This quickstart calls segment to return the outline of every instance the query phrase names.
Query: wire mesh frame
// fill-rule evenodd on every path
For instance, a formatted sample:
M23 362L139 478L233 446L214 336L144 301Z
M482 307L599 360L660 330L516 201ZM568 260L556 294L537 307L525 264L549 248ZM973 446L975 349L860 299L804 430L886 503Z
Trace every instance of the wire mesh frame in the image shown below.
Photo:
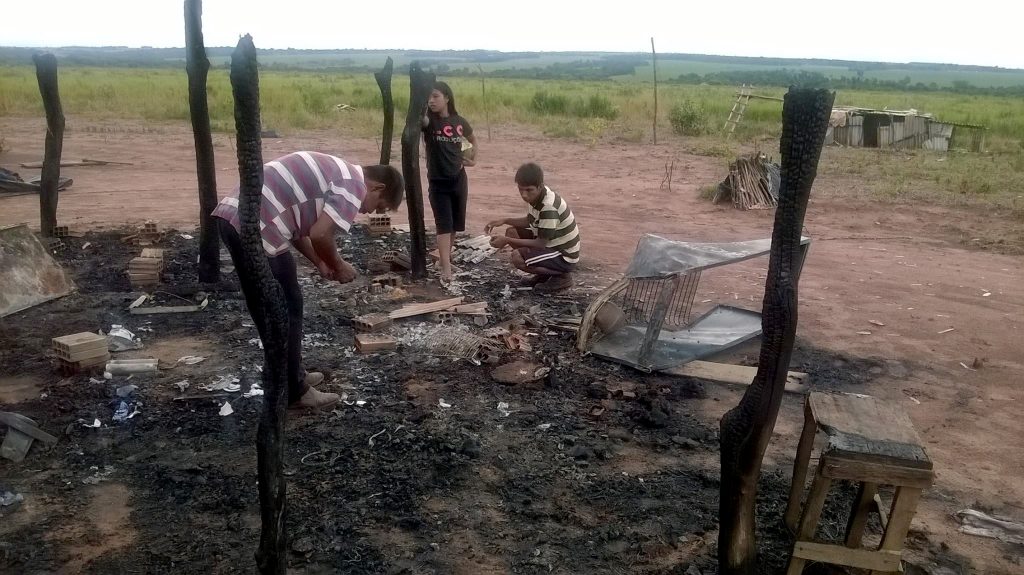
M675 288L662 326L674 330L686 326L689 322L701 272L697 270L679 275L679 281L673 276L666 278L630 278L627 285L615 298L615 302L622 310L628 324L648 324L653 316L656 305L660 300L664 290Z

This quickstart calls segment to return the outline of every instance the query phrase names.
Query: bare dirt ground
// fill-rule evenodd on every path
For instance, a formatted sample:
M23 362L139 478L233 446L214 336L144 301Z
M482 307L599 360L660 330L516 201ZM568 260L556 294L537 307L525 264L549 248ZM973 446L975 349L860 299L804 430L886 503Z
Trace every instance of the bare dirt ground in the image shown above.
M492 405L511 395L500 386L426 374L421 367L370 360L365 368L390 374L376 413L350 409L334 418L297 420L289 454L299 526L295 566L309 572L625 572L666 573L691 562L706 569L713 550L717 488L716 422L743 390L709 384L696 394L669 394L670 427L639 431L654 408L649 402L638 416L596 423L585 421L586 387L595 377L625 378L655 389L659 381L584 358L561 383L510 397L530 415L502 431ZM801 279L798 368L812 374L813 385L883 397L905 408L924 439L938 476L914 520L909 557L943 563L956 572L1023 573L1021 548L960 533L953 512L969 507L1024 520L1024 425L1020 417L1024 294L1019 257L970 248L970 235L1017 228L982 211L915 205L886 205L844 198L863 181L823 172L815 184L805 228L814 241ZM27 502L0 525L0 565L31 566L34 572L113 572L148 550L150 568L186 565L207 572L245 571L258 531L252 454L255 402L243 409L237 424L171 404L167 390L147 400L145 425L85 442L78 428L69 440L87 455L72 465L65 454L50 455L43 464L0 462L0 485L25 493ZM698 199L697 188L722 180L724 160L688 154L685 141L659 145L608 142L594 146L548 139L517 128L495 128L493 142L482 141L478 166L470 172L470 229L476 233L493 216L523 211L511 180L518 163L535 159L548 170L548 183L569 200L581 223L585 264L575 296L581 303L621 274L641 233L656 233L693 241L729 241L770 236L772 212L741 212ZM117 229L149 220L192 231L198 210L191 131L186 127L69 119L63 158L108 159L135 165L63 169L76 183L60 195L59 222L79 230ZM97 292L85 305L78 295L0 320L4 365L0 367L0 400L6 407L66 425L89 411L43 360L47 338L66 331L65 313L90 330L123 317L123 306L133 298L120 274L129 255L106 236L95 236L101 256L63 256L83 292ZM220 368L253 356L241 301L226 294L216 323L162 318L150 339L165 346L167 359L216 347ZM767 457L762 512L779 514L802 418L800 399L787 397ZM707 274L697 298L702 304L729 303L759 309L767 261L757 260ZM264 159L304 148L335 153L358 163L376 161L376 142L310 131L264 141ZM0 157L0 164L27 177L36 173L16 164L40 159L45 125L40 119L2 118L0 128L11 150ZM410 440L395 429L410 417L392 406L411 401L417 414L424 395L437 394L474 407L457 416L438 409L421 435ZM0 224L39 221L36 197L0 198ZM223 194L238 182L231 136L216 135L218 182ZM182 511L192 514L189 529L207 529L195 541L161 541L161 521L180 526ZM390 431L389 451L373 450L337 426ZM133 470L120 480L87 486L78 481L106 465ZM538 439L535 427L557 415L567 427L550 446ZM342 376L352 361L321 351L315 360ZM677 157L672 192L660 188L666 161ZM689 452L670 440L677 436L698 437L702 447ZM543 350L550 355L569 354L572 340L563 338ZM318 314L321 331L348 328ZM87 393L97 406L109 401L109 390ZM431 490L408 478L429 475ZM223 457L233 461L233 473L218 467ZM39 536L39 548L26 549L30 535ZM341 494L351 473L353 497ZM581 455L590 467L565 464ZM654 476L645 486L625 478ZM757 359L755 347L739 360ZM220 324L236 335L222 338ZM617 439L624 428L634 441Z

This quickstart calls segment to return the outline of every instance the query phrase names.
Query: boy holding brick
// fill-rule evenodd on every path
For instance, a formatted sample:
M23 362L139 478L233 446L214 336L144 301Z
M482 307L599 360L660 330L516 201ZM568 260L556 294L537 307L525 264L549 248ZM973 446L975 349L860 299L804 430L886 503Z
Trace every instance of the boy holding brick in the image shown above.
M485 226L485 233L490 234L497 227L508 226L504 235L494 235L491 240L491 245L499 249L508 246L513 248L512 263L518 269L531 275L523 281L523 285L531 287L538 293L555 293L573 286L572 274L580 259L580 234L573 212L562 197L545 185L542 167L534 163L525 163L516 171L515 179L521 198L529 205L526 216L515 218L505 218L492 221Z

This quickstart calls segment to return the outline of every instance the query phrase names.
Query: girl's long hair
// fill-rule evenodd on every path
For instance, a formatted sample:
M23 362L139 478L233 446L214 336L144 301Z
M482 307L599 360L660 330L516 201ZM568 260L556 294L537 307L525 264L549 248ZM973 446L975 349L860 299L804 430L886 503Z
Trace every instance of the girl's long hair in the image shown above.
M448 100L448 115L458 115L455 102L455 98L451 88L448 84L442 81L436 81L433 85L432 89L441 92ZM429 113L433 114L435 113L431 112Z

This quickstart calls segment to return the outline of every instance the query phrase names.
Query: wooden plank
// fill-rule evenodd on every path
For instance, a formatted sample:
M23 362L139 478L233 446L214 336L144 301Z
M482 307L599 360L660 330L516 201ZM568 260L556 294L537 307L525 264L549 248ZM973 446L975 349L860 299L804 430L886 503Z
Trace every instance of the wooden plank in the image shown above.
M696 360L677 367L660 371L668 374L698 378L723 383L742 385L750 385L758 371L756 367L733 365ZM807 384L808 374L800 372L789 371L784 391L800 394L808 394L810 389Z
M437 311L443 311L449 308L463 303L464 297L458 297L427 303L410 305L389 313L390 319L398 319L431 313Z
M208 304L208 299L205 299L200 305L182 306L141 307L131 308L130 313L134 315L165 314L168 313L189 313L203 310Z
M466 314L471 313L478 313L486 311L488 307L488 302L479 302L475 303L465 304L454 306L453 311L456 313L462 313Z
M805 560L886 572L898 572L901 560L901 555L899 551L884 550L878 551L863 549L852 549L840 546L804 541L796 541L792 555Z
M873 397L863 395L834 393L815 393L810 397L811 406L816 419L822 428L833 428L844 433L858 435L872 440L921 445L921 440L905 411L888 402L883 402Z
M870 482L859 482L857 501L848 521L845 544L848 548L859 549L870 512L875 509L875 501L874 499L877 495L877 485Z
M824 475L833 479L842 479L854 481L867 481L883 485L898 485L922 489L931 486L933 479L933 475L930 469L907 467L897 465L845 458L845 454L837 454L833 452L828 452L821 457L821 468Z
M817 426L810 411L809 405L804 401L804 426L799 441L787 506L784 516L784 522L791 531L795 533L797 529L800 516L800 501L804 490L809 462L817 430Z
M132 163L124 162L83 159L81 160L68 160L60 162L60 167L86 167L112 165L133 165ZM42 162L28 162L19 164L23 168L42 168Z

